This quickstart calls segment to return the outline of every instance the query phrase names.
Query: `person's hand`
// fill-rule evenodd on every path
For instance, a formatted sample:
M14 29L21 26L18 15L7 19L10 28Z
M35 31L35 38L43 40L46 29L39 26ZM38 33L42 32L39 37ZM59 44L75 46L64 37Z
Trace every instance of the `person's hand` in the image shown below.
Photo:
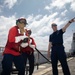
M68 22L70 23L75 22L75 17L73 18Z
M35 45L33 45L29 44L30 47L34 49L35 49Z
M28 43L28 36L27 38L25 38L21 41L24 43Z

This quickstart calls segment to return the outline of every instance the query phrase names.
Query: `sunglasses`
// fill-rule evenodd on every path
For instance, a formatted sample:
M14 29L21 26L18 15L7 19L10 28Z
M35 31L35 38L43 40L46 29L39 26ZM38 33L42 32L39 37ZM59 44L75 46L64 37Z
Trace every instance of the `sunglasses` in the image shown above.
M28 24L25 22L18 22L21 24Z
M24 20L19 20L19 23L23 24L27 24L28 23Z

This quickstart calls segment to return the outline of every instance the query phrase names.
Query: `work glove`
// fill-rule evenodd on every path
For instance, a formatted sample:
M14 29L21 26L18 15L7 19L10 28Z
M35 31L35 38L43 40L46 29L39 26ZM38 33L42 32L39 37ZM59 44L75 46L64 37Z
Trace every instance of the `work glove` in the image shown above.
M24 36L26 35L22 36L19 36L15 37L15 43L17 43L21 41L22 40L23 40L29 36Z
M33 45L29 44L29 46L35 50L35 45Z
M21 47L24 48L28 46L28 43L21 43Z

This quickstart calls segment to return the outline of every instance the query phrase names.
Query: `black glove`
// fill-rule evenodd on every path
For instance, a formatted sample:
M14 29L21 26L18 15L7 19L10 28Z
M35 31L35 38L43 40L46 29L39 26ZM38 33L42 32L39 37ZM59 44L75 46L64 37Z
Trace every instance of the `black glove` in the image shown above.
M23 43L27 43L28 42L28 38L24 38L22 41Z

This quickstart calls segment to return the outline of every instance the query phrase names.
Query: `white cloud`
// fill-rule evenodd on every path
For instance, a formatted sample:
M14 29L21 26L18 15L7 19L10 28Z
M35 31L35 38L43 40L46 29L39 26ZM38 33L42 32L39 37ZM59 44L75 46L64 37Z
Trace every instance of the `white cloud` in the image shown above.
M5 45L5 44L7 40L6 41L8 33L8 32L10 28L14 25L15 25L15 22L16 18L13 14L13 16L9 17L0 16L0 37L1 35L0 40L0 45Z
M0 6L0 12L2 12L2 10L3 6L1 4Z
M5 0L4 3L10 10L17 2L17 0Z
M64 35L64 41L65 51L67 52L71 49L72 39L73 36L68 36ZM65 37L66 37L66 38L65 39Z
M36 15L36 17L32 14L33 15L29 15L27 19L28 23L30 23L36 20L38 20L43 16L41 15Z
M50 27L46 26L42 27L37 33L37 35L42 36L46 36L50 34L49 31L50 33Z
M44 8L47 10L49 10L54 8L55 7L59 9L61 9L65 8L65 5L73 1L71 0L52 0L52 2Z
M30 15L26 18L28 23L27 29L28 28L32 30L32 35L30 36L34 37L35 40L37 45L37 49L38 47L40 51L40 49L43 50L47 50L48 45L49 35L50 34L52 33L51 24L54 22L57 24L59 29L62 28L63 24L64 26L66 21L67 21L66 17L67 18L66 14L68 15L70 14L66 12L70 10L67 10L67 8L73 9L71 10L75 11L74 6L75 8L74 4L75 6L75 0L53 0L51 1L49 0L50 2L49 6L48 4L46 5L46 3L48 3L47 1L45 2L46 7L44 8L47 10L49 10L48 14L45 10L44 14L39 10L44 10L40 8L38 11L39 13L40 11L40 14L35 16L34 17L34 13L31 15ZM1 16L0 17L0 36L1 36L0 38L1 42L0 40L0 45L4 45L7 40L8 31L14 24L15 26L15 22L16 18L15 15L11 16L10 14L10 17ZM0 6L0 10L2 13L2 8L8 7L9 9L13 8L14 5L15 7L16 2L19 6L22 1L23 3L23 0L4 0L3 3L4 1L4 6L3 4L1 5ZM69 40L71 40L71 38L69 39L70 38L66 39L65 40L65 44L64 42L66 49L68 49L70 48ZM64 16L63 20L62 17L62 16ZM6 13L4 14L7 16ZM14 10L15 9L11 10L14 11ZM24 15L26 14L21 14ZM37 14L36 12L35 14ZM56 9L58 10L55 10ZM19 14L18 15L19 17ZM40 15L41 14L43 15Z
M67 10L66 10L60 14L59 12L56 12L49 15L38 15L34 16L33 14L28 16L27 20L28 24L28 26L27 27L32 30L32 38L33 36L37 44L37 47L42 50L47 50L48 45L49 35L52 31L51 27L51 23L54 22L59 25L58 26L60 29L61 25L63 25L67 19L63 19L63 21L60 16L59 18L59 14L63 16L65 16L65 15L67 12ZM10 28L11 27L14 25L15 25L16 16L15 18L15 16L7 17L9 18L2 16L0 16L0 21L1 25L0 28L1 32L0 30L0 35L3 37L1 38L0 39L4 38L2 39L6 39L7 37L8 31ZM52 6L53 9L55 7L59 8L58 2L60 4L60 8L66 4L62 2L64 1L56 0L55 3L57 4L54 5L52 0L52 5L50 3L50 6ZM17 1L18 0L12 0L8 1L10 0L4 0L6 1L5 4L6 5L10 8L12 8ZM46 9L50 9L51 8L48 6L47 5ZM1 42L3 42L4 45L5 41L2 40ZM0 43L1 45L2 43Z
M62 16L66 16L66 14L68 11L69 10L64 10L61 14Z
M42 16L44 15L40 15L34 16L32 15L27 18L28 23L29 23L27 27L28 28L32 30L32 35L30 36L34 37L35 41L36 41L37 47L38 48L42 50L47 50L49 38L49 34L52 33L51 24L53 22L55 22L60 25L57 26L60 27L62 23L63 25L65 22L64 18L62 21L61 18L54 18L58 15L57 11L56 13L51 14L48 16L46 15ZM1 35L0 40L1 40L0 45L5 45L5 44L7 40L6 41L8 33L8 32L10 28L14 25L15 25L15 22L16 18L14 14L13 16L9 17L0 16L0 24L1 22L0 31L0 37Z
M29 22L30 24L29 24L29 28L32 29L32 30L34 33L39 31L40 33L41 29L44 29L45 26L49 27L50 25L53 22L53 18L56 17L59 14L56 12L55 13L49 15L49 16L45 15L44 16L41 15L41 16L39 15L38 16L34 16L32 15L32 16L29 16L28 21L30 21L30 22ZM46 29L48 29L47 27ZM32 22L31 21L32 21ZM31 22L31 23L30 22ZM41 34L42 34L42 33Z
M48 10L50 9L50 6L45 6L45 9Z
M67 19L64 18L63 21L60 17L56 18L59 14L60 13L55 12L55 13L48 15L46 15L42 16L44 15L38 16L40 15L34 16L32 15L27 18L28 22L29 23L31 24L28 25L28 29L29 27L32 31L32 37L34 37L37 44L37 47L42 50L47 50L48 45L49 35L52 33L51 24L54 22L58 24L58 28L62 28L62 26L60 26L65 24L63 23L65 23ZM36 17L39 16L38 18Z
M73 0L71 4L71 8L75 13L75 0Z

